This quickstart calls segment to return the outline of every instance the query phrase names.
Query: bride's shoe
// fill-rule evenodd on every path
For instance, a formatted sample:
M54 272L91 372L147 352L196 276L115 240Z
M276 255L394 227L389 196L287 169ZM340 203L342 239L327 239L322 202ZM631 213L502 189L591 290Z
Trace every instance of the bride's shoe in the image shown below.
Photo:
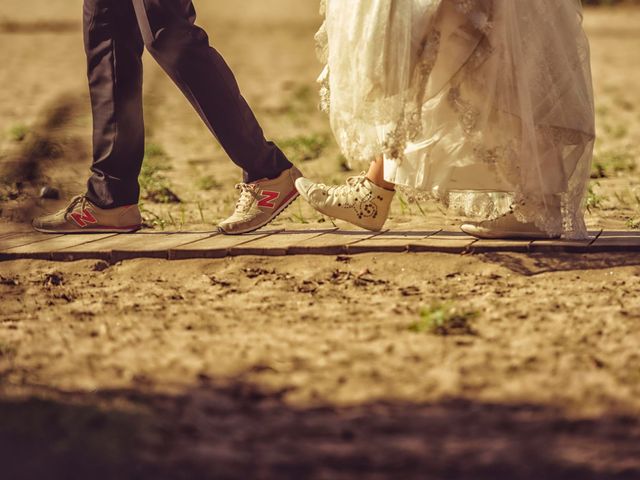
M559 236L550 235L537 227L534 223L525 223L518 221L514 214L511 212L495 219L479 222L471 222L463 224L460 228L463 232L480 239L528 239L532 240L539 239L548 239L559 238Z
M374 184L364 175L352 177L347 180L346 185L338 186L329 186L313 182L301 177L296 180L296 187L301 196L307 200L315 209L327 216L340 219L369 230L376 231L381 230L388 216L391 204L395 191L384 189Z

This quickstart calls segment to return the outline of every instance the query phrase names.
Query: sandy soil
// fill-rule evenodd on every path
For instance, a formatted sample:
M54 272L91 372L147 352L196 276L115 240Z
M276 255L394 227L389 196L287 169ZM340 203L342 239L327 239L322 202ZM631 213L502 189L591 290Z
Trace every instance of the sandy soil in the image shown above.
M17 437L22 443L4 443L4 459L26 454L38 444L47 465L92 469L75 455L88 455L101 465L131 473L124 460L152 469L162 466L172 479L182 467L221 478L381 478L394 471L403 478L419 478L423 467L453 478L636 478L640 470L640 364L638 320L640 316L640 259L630 255L546 258L513 255L461 256L404 254L383 256L262 258L175 262L133 261L111 266L98 262L67 263L13 262L3 265L1 366L0 441ZM465 334L444 336L412 331L423 306L448 301L477 314ZM134 460L122 454L122 435L136 446ZM79 443L86 437L92 440L88 447Z
M575 479L640 478L640 258L632 254L569 256L394 254L341 257L238 258L210 261L131 261L113 265L97 262L57 263L26 261L0 263L0 468L3 478L366 478ZM88 166L90 127L79 22L80 0L2 0L0 14L0 56L0 202L1 230L23 226L32 215L64 203L36 198L41 185L59 187L64 197L81 191ZM339 181L345 176L325 118L315 108L316 63L312 35L318 23L315 2L244 0L240 2L199 2L200 21L237 73L240 84L270 137L278 140L310 177ZM591 228L634 228L640 218L640 176L637 170L640 123L639 55L640 10L588 10L585 22L592 40L600 138L588 219ZM179 195L181 204L144 202L148 224L158 229L203 229L228 214L238 173L167 78L146 58L146 115L150 152L147 161L161 166L153 178ZM445 216L435 205L406 205L396 202L390 228L453 228L459 219ZM299 201L278 223L313 227L324 220ZM440 311L459 319L458 329L431 330L425 322Z

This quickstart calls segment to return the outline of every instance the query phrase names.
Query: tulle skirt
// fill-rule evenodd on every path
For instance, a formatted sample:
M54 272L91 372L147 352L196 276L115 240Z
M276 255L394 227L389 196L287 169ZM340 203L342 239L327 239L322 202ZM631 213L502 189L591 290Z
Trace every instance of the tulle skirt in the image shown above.
M582 6L577 0L329 0L323 7L326 19L317 36L320 58L328 65L322 75L322 106L329 112L332 128L345 157L354 164L384 157L386 179L418 194L435 198L467 215L491 218L512 210L520 220L535 223L546 232L572 238L586 237L582 205L589 176L595 135L593 98L588 42L582 27Z

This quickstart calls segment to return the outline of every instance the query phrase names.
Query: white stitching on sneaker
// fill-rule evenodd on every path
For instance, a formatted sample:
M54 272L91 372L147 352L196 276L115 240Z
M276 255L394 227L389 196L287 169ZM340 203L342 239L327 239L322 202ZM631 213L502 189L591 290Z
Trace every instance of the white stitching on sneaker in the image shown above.
M336 206L340 208L349 209L353 209L356 215L359 219L368 218L376 219L378 215L378 206L374 200L383 200L383 197L375 197L373 191L367 187L365 173L360 174L362 175L349 177L346 182L346 185L326 187L323 183L317 186L322 190L324 190L327 197L334 196L338 202ZM362 189L366 189L364 195Z

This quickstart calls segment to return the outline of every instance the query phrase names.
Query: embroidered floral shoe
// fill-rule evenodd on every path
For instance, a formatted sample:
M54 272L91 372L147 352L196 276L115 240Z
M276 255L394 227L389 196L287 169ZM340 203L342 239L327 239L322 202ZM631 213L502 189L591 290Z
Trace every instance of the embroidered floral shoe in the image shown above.
M296 180L296 187L300 193L316 210L330 217L341 219L360 227L374 231L381 230L388 216L391 204L395 191L385 189L376 185L363 175L348 178L346 185L338 186L330 186L316 183L304 178Z
M32 223L33 228L39 232L48 233L74 234L81 233L126 233L135 231L141 228L142 220L140 212L137 205L133 205L110 209L102 209L94 205L84 196L76 196L70 203L68 207L56 213L35 218Z
M241 193L232 216L220 223L218 227L219 231L225 234L234 235L252 232L270 223L298 197L294 182L303 175L297 168L293 167L286 170L277 178L261 180L247 184L242 183L235 186Z
M560 238L560 235L551 235L538 228L534 223L525 223L518 221L515 215L511 212L495 219L479 222L472 222L464 224L460 227L463 232L480 239L527 239L531 240Z

